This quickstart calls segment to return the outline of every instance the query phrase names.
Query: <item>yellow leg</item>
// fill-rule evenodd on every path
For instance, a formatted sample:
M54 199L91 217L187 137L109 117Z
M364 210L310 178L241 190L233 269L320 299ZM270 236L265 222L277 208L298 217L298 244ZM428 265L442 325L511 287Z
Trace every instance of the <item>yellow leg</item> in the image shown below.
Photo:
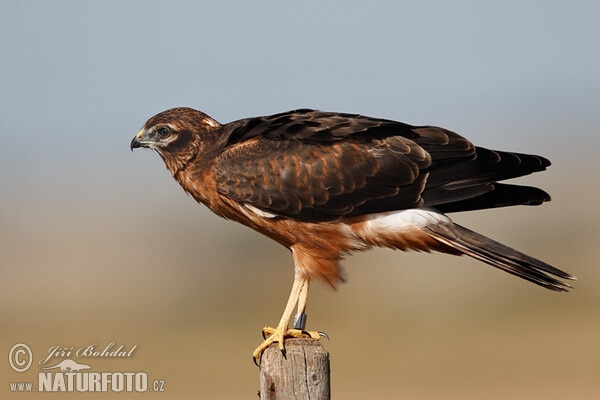
M309 280L305 280L303 285L301 285L300 290L298 304L297 312L294 323L294 329L298 329L310 334L311 337L318 339L318 335L314 332L312 333L304 331L306 322L306 314L305 314L309 288L310 282Z
M297 314L304 314L306 309L307 300L310 281L306 280L305 282L304 280L300 290L298 303Z
M300 289L299 297L298 302L297 315L305 315L306 308L310 281L306 279ZM308 331L304 330L304 326L302 326L301 331L304 336L308 336L314 339L320 339L322 333L320 332ZM323 336L327 336L324 333Z
M279 323L275 329L268 327L263 328L263 333L270 335L253 351L253 359L258 360L262 352L273 343L278 342L280 351L285 355L284 337L304 337L308 336L316 339L320 338L318 332L308 332L296 329L288 329L288 323L296 303L298 303L298 312L303 313L306 307L308 291L308 281L303 279L295 278L290 295L284 311Z

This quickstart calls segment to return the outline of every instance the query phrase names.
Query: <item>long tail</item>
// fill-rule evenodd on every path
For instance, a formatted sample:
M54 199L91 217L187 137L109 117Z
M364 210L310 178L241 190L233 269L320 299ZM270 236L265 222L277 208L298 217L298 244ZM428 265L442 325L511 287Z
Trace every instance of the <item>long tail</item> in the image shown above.
M554 291L567 291L571 286L549 275L570 280L576 280L577 278L565 272L550 265L477 233L454 223L450 222L439 224L433 224L422 227L431 237L457 251L482 261L507 272Z

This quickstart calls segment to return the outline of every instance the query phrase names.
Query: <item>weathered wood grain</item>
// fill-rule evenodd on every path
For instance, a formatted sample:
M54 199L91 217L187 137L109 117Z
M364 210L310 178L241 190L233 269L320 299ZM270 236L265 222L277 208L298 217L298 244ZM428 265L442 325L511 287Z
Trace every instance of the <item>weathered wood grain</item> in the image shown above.
M298 400L330 400L330 372L329 355L320 342L315 339L285 339L286 359L280 352L276 343L267 348L262 356L260 372L260 400L285 400L289 399Z

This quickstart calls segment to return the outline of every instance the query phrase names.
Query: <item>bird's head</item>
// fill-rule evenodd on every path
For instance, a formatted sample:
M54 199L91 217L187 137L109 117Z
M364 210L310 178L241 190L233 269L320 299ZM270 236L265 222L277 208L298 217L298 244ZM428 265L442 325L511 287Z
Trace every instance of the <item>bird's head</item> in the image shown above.
M184 167L190 160L198 155L207 155L214 146L220 135L221 125L209 116L199 111L190 108L180 107L170 109L160 113L149 119L133 139L130 146L131 150L135 148L144 147L156 150L163 159L170 171L174 174L178 170Z

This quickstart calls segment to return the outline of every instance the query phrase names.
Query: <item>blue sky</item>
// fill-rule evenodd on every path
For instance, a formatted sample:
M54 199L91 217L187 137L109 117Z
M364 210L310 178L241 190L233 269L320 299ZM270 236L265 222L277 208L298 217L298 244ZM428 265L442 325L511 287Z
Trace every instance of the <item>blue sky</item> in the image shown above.
M115 1L99 2L63 1L4 1L0 15L1 74L0 115L3 143L0 149L0 178L6 182L2 190L19 201L21 182L73 191L73 181L104 194L96 182L113 181L160 166L154 156L127 153L129 140L148 117L167 108L184 105L200 109L222 122L303 107L358 113L400 120L408 123L439 125L463 134L477 144L495 148L542 153L553 160L566 161L597 146L600 97L600 53L598 49L600 4L596 1L565 2L541 1L478 2L474 1L367 2L309 1L291 5L273 1L248 2L240 1L201 2Z

